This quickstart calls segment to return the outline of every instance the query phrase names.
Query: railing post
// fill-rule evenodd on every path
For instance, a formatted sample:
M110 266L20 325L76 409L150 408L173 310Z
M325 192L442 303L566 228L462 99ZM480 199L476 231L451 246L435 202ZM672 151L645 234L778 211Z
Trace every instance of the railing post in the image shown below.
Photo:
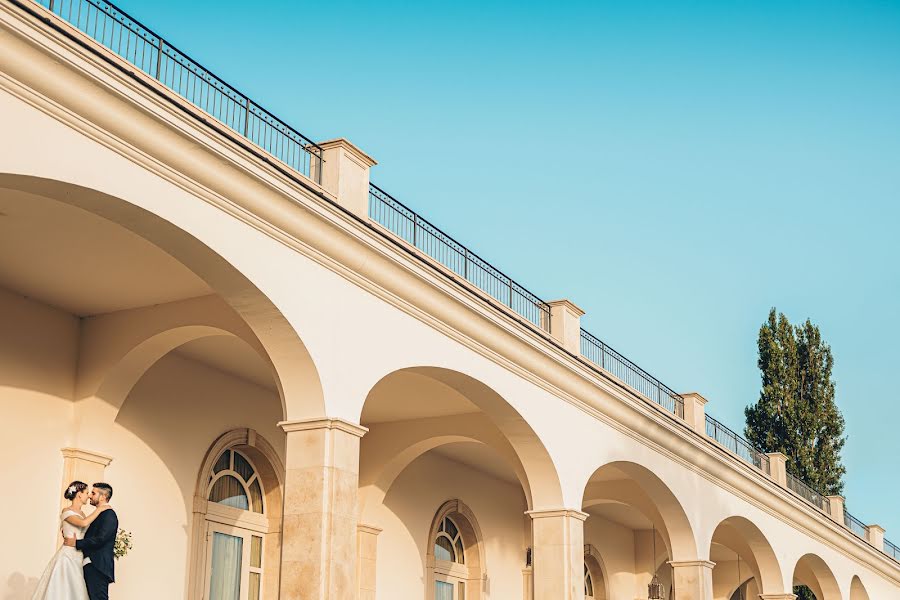
M564 349L576 355L580 355L580 343L581 335L580 318L586 313L569 300L562 299L548 302L547 303L550 308L550 327L551 337L562 345Z
M706 437L706 423L705 406L708 401L700 394L696 392L689 392L681 395L684 400L684 419L693 430L702 436Z
M880 551L884 552L884 539L885 529L879 525L875 524L871 524L866 527L866 539L871 545Z
M49 3L48 8L50 12L53 12L54 4L54 0L49 0Z
M413 213L413 218L412 245L417 248L417 241L418 219L418 215L415 213Z
M783 487L787 488L787 473L786 468L787 456L780 452L766 453L770 461L771 472L770 476L777 483Z
M468 265L469 263L468 250L465 246L464 249L464 270L463 268L464 273L464 277L467 281L468 279Z
M826 496L825 499L829 503L830 511L829 515L834 521L843 526L844 522L845 498L839 495L833 495L831 496Z
M164 42L161 36L158 40L158 47L157 45L158 52L158 56L156 74L156 80L161 82L161 64L163 59L164 47Z
M243 133L244 137L249 139L249 126L250 110L251 102L248 96L245 103L245 124Z
M319 144L323 152L322 187L334 196L339 204L348 211L365 220L369 220L369 210L370 169L377 162L346 139L340 138Z

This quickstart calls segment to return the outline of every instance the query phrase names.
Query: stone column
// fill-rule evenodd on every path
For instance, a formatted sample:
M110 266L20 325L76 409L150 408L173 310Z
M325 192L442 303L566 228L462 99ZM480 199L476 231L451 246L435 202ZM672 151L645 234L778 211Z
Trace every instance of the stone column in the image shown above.
M567 351L580 356L580 318L586 313L569 300L562 299L548 302L550 309L550 336L557 340Z
M706 427L705 406L708 402L703 396L696 392L689 392L682 395L684 399L685 420L691 428L702 436L706 437Z
M787 456L780 452L779 452L765 454L769 457L771 470L771 478L783 487L787 488L787 475L786 466Z
M286 599L314 598L318 600L347 600L357 596L357 506L360 438L366 433L366 428L338 419L322 418L308 420L283 422L278 424L286 433L286 449L283 533L280 597Z
M704 560L694 561L674 561L668 562L673 568L673 576L674 596L675 600L713 600L712 573L715 563Z
M866 527L866 539L870 544L880 551L884 551L885 529L879 525L875 524L871 524Z
M842 526L844 526L844 511L845 501L844 497L837 495L832 496L827 496L826 499L829 504L829 517Z
M378 163L346 139L339 138L334 140L318 143L323 150L322 186L336 197L339 204L362 219L368 220L368 205L370 177L370 168Z
M357 529L358 559L359 600L375 600L376 594L377 537L383 529L370 525L358 524Z
M534 600L584 600L583 570L584 539L583 526L588 514L577 510L569 509L532 510L526 513L532 518L532 546L533 596Z

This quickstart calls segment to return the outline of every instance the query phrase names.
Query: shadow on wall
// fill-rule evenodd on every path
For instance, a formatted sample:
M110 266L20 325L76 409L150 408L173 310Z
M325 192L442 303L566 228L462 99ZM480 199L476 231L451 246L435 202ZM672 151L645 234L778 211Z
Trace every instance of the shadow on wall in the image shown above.
M38 579L33 577L29 578L22 574L17 572L12 574L7 581L7 589L4 591L3 600L30 600L37 586Z

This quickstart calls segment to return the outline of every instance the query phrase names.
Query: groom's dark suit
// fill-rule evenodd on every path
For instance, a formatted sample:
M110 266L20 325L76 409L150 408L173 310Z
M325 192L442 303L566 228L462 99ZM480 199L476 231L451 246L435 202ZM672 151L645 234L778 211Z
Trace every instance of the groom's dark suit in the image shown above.
M85 559L90 559L89 563L84 566L84 575L90 600L109 600L108 589L110 583L114 582L114 544L118 529L118 520L114 510L110 508L101 513L88 528L83 539L76 541L75 547L83 553Z

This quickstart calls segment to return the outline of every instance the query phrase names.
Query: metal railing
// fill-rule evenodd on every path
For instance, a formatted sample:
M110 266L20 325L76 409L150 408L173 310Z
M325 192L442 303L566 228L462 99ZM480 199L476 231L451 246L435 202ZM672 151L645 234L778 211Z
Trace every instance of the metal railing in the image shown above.
M680 418L684 419L684 399L675 392L618 352L582 328L580 335L580 345L581 353L585 358L620 380L646 398Z
M545 331L550 332L550 309L549 305L403 204L375 185L370 183L369 200L369 214L370 218L490 296Z
M788 472L786 475L788 489L794 492L808 502L828 514L831 514L831 510L830 503L825 496L816 491L800 479Z
M742 437L716 419L707 414L705 415L707 436L713 439L746 462L761 470L767 475L771 475L771 467L769 457L764 453L758 450Z
M884 552L895 560L900 562L900 548L885 538L884 545Z
M845 508L844 515L844 523L847 528L858 537L864 540L867 540L867 526L861 521L852 515Z
M177 94L292 169L320 183L322 168L322 148L203 67L151 30L114 5L104 0L34 0Z

